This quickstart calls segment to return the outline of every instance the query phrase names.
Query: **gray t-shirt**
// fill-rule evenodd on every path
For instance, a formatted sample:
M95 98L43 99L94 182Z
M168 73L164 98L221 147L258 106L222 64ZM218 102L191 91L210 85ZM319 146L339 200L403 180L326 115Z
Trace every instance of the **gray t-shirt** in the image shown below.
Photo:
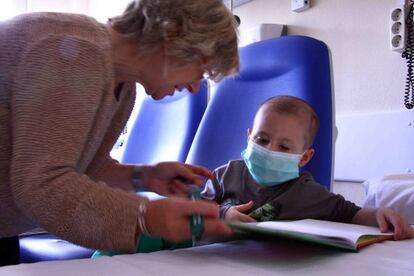
M349 223L360 208L340 195L329 192L326 187L314 181L311 175L307 172L301 173L299 177L279 185L271 187L267 187L257 184L250 174L243 160L233 160L226 165L219 167L214 171L215 177L214 181L208 180L202 193L202 198L216 201L220 206L220 216L223 218L228 209L232 206L246 203L252 200L254 203L252 215L257 219L257 215L267 218L258 220L293 220L310 218L315 219Z

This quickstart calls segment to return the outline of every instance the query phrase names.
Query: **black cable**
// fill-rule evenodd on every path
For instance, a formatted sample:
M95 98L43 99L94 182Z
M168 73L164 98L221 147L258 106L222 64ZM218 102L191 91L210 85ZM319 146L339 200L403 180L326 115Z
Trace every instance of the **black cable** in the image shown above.
M412 109L414 106L414 73L413 69L414 61L414 40L413 42L414 36L413 37L414 28L413 15L414 5L414 1L410 0L410 4L409 13L406 19L407 33L407 40L406 38L407 43L406 47L403 53L402 52L402 57L406 59L407 68L406 87L405 85L404 102L406 109Z

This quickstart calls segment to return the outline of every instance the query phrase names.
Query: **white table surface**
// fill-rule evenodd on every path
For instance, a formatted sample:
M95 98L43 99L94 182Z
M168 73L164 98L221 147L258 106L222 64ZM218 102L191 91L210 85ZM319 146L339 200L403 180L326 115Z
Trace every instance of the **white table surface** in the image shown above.
M179 275L302 275L394 275L398 276L409 275L414 276L414 239L401 241L388 241L377 243L361 249L358 253L354 253L327 247L287 240L264 240L258 241L244 240L220 243L173 251L163 251L145 254L120 255L112 257L104 257L93 259L42 262L33 264L24 264L0 268L0 275L74 275L78 276L87 275Z

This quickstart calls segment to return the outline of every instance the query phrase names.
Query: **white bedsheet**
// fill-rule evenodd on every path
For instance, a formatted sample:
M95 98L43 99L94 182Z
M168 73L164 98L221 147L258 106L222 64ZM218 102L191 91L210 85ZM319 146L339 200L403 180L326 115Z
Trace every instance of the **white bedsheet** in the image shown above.
M390 241L374 244L362 249L357 253L353 253L326 247L286 240L266 241L256 241L247 240L221 243L173 251L164 251L146 254L123 255L80 260L47 262L32 264L25 264L0 268L0 275L16 276L27 275L73 275L77 276L92 275L169 275L175 276L188 275L198 276L203 275L316 275L396 275L400 276L409 275L414 275L414 240Z
M390 175L366 181L363 184L365 187L367 195L366 200L363 206L371 208L384 207L389 207L400 213L404 217L405 217L410 224L414 224L414 174L399 174L397 175Z

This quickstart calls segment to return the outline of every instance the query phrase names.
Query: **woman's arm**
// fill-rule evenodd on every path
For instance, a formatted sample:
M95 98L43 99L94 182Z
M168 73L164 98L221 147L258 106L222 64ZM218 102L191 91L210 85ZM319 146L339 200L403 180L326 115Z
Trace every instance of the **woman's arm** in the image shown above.
M99 175L99 179L111 186L129 191L137 190L133 186L133 178L140 183L141 188L145 190L155 192L161 195L177 195L186 197L190 185L196 185L201 186L204 182L202 177L213 178L213 174L208 169L198 166L186 164L179 162L161 162L154 165L125 165L114 162L110 162Z
M88 156L99 142L102 124L98 125L96 121L105 122L106 118L101 109L109 105L102 103L113 95L108 84L109 75L107 60L103 51L93 43L72 36L50 36L34 45L24 56L18 67L14 82L12 104L12 131L13 155L11 167L11 187L16 203L26 216L43 228L67 240L87 247L121 251L134 251L136 227L140 198L133 194L110 188L102 182L94 181L83 173L88 163Z

